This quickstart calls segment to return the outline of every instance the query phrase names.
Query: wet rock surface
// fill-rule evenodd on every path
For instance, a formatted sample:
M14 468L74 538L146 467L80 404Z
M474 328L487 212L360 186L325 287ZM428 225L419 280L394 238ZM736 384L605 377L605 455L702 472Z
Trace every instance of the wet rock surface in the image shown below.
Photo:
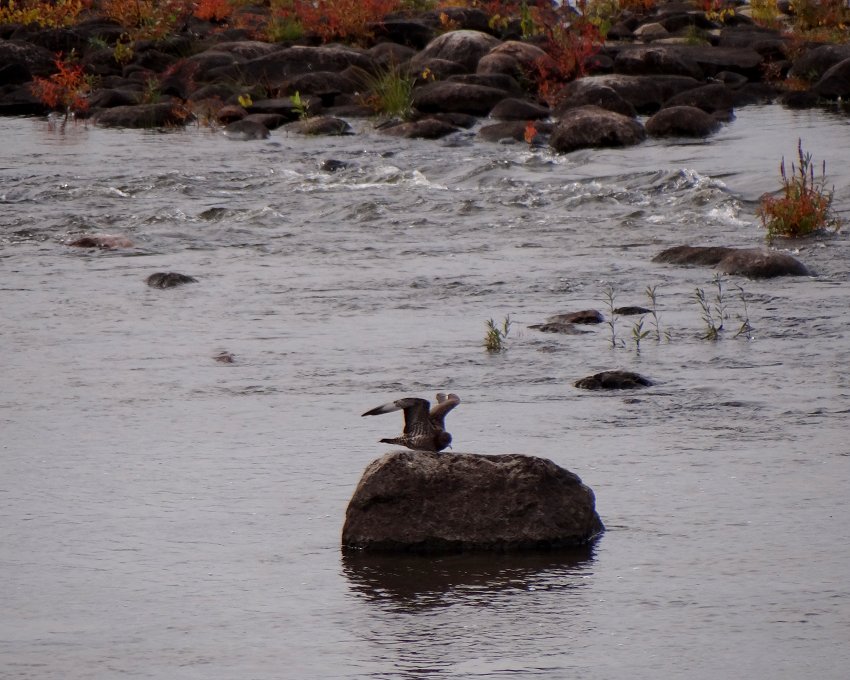
M350 550L433 553L467 551L503 551L568 548L587 544L602 533L604 527L595 509L595 496L577 475L545 459L517 454L495 455L394 451L371 463L366 469L348 506L342 534L342 549Z

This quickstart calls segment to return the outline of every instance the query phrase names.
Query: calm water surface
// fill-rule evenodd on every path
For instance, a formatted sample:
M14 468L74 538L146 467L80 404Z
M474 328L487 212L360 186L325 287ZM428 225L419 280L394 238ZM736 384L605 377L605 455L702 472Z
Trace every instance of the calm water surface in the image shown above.
M741 109L738 119L706 143L649 142L631 149L580 152L559 157L518 145L474 144L465 136L439 142L406 142L363 131L348 138L304 139L278 131L266 142L235 143L207 130L164 133L73 127L63 133L36 119L0 119L0 248L3 378L0 405L0 677L19 679L507 678L845 678L850 664L850 494L848 288L850 245L846 234L786 246L818 276L757 281L726 277L727 332L719 342L704 341L696 287L716 295L711 271L653 264L652 255L674 244L756 246L764 241L754 213L760 194L777 188L779 160L795 156L797 137L827 168L839 211L850 213L849 120L768 107ZM449 418L457 452L540 454L577 473L593 488L608 531L588 554L343 560L338 543L345 507L364 467L385 450L376 439L397 434L401 418L360 419L360 412L403 394L430 396L440 388L458 392L465 402ZM647 304L644 288L655 285L666 343L647 338L635 352L632 316L616 320L617 348L605 324L580 336L555 336L526 328L553 313L603 306L609 287L619 304ZM577 391L574 380L610 367L637 370L658 383L641 393L602 395ZM89 231L129 235L137 246L125 251L79 251L63 243ZM514 320L506 353L489 355L481 349L487 318ZM191 273L200 283L169 290L150 290L143 280L156 270ZM330 157L350 164L333 175L319 168ZM237 356L232 366L212 360L222 350ZM754 331L733 338L746 315Z

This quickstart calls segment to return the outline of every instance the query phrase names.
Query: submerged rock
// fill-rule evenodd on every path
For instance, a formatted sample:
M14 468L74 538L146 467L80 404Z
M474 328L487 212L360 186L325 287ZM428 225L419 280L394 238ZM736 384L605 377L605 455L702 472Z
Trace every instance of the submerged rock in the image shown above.
M602 372L580 379L574 384L576 388L591 390L607 390L632 389L650 386L654 384L651 380L633 372L621 370L611 370Z
M107 249L132 248L134 244L129 238L120 235L100 234L89 234L77 238L65 244L70 247Z
M648 134L654 137L707 137L720 129L721 123L702 109L692 106L673 106L662 109L647 120L645 128Z
M230 123L224 128L223 133L227 138L236 141L259 140L265 139L270 136L270 132L268 128L261 123L251 120L242 119Z
M451 552L473 550L505 551L509 550L566 548L587 544L605 530L595 508L595 496L579 477L549 460L516 454L494 455L439 453L420 451L394 451L371 463L366 469L348 506L342 534L342 549L405 552Z
M691 265L714 266L724 273L752 278L772 278L782 276L809 276L813 273L801 262L788 254L761 248L753 248L739 249L727 247L706 247L683 245L666 249L653 258L653 262L657 262L681 265Z
M174 272L159 272L151 275L146 279L147 285L156 288L169 288L174 287L188 283L198 282L194 277Z

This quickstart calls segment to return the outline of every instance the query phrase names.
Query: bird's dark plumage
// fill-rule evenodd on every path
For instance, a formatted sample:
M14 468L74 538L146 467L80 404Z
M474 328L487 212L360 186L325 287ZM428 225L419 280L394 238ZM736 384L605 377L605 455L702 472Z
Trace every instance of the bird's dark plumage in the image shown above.
M381 442L398 445L417 450L440 451L451 445L452 437L445 429L445 415L460 403L459 396L452 394L437 393L436 398L437 402L432 409L428 400L412 397L402 398L367 411L363 416L383 414L399 410L404 412L405 423L402 435L395 438L378 440Z

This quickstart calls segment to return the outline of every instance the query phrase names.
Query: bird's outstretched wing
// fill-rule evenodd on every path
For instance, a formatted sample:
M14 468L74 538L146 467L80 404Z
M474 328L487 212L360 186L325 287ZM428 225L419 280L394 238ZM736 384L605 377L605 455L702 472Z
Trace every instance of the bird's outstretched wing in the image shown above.
M437 393L436 398L437 403L430 410L429 416L432 423L441 429L445 429L445 416L460 403L460 399L458 395L452 393L447 395L443 393Z
M405 424L403 434L417 434L433 430L429 417L430 403L424 399L412 397L397 400L372 409L361 415L378 415L400 410L404 411Z

